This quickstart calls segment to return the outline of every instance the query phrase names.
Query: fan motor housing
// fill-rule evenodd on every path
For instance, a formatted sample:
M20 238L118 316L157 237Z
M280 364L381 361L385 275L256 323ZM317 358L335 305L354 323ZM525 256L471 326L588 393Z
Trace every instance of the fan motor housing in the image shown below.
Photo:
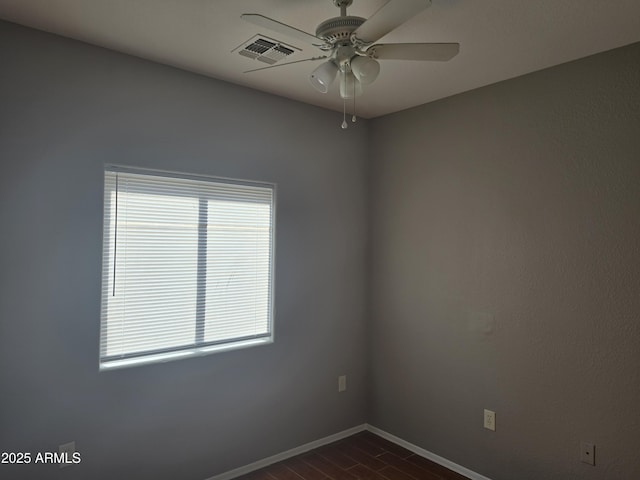
M331 44L334 44L342 42L350 42L351 35L358 27L364 23L366 19L355 16L342 16L328 19L320 24L316 30L316 36Z

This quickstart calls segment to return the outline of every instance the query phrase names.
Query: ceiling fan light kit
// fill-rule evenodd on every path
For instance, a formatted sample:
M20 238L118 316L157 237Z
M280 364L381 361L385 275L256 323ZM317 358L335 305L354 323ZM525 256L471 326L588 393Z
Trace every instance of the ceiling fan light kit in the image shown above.
M331 60L323 63L312 72L309 78L311 85L318 91L322 93L327 93L331 84L332 84L336 77L339 69L337 65Z
M358 96L362 95L363 91L361 83L356 79L355 75L351 72L341 71L340 74L340 94L341 98L346 99L351 99Z
M340 16L331 18L320 23L313 35L259 14L244 14L240 17L251 23L309 43L327 53L324 55L249 71L263 70L301 62L328 59L310 74L309 81L314 88L321 93L327 93L339 72L340 80L339 92L343 102L343 118L342 129L346 128L346 99L352 99L362 94L364 85L368 85L375 81L381 71L378 60L448 61L459 52L459 43L412 43L378 44L373 43L432 4L430 0L389 0L380 9L367 19L360 17L347 15L347 8L354 0L332 0L335 6L340 8Z
M373 82L378 77L380 70L380 64L373 58L361 56L355 56L350 62L351 70L359 82L364 85L367 85Z

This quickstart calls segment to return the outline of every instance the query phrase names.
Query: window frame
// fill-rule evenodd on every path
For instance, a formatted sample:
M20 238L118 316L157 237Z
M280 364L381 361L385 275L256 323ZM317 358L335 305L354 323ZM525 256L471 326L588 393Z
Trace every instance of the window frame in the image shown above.
M99 370L102 371L205 355L274 343L275 292L275 261L277 185L273 183L243 180L208 175L183 173L172 171L106 164L103 176L103 196L104 200L102 221L103 231L99 359ZM103 341L106 349L107 311L105 304L108 300L110 289L110 271L115 268L114 262L118 259L115 249L115 241L111 239L111 230L106 220L111 218L113 205L107 199L107 191L114 191L107 188L107 176L118 173L189 180L222 184L263 188L271 191L269 235L269 256L267 301L268 319L267 330L264 334L240 337L236 337L230 340L221 340L205 341L206 302L201 299L207 295L207 277L206 268L208 243L202 241L201 235L207 236L206 226L208 202L216 195L205 196L200 192L194 191L193 195L159 192L162 196L192 198L198 200L198 231L196 297L196 311L194 320L195 334L193 343L175 347L169 347L118 355L107 355L103 350ZM116 179L115 192L119 187ZM114 233L117 235L117 221ZM117 220L117 200L115 215ZM205 221L204 229L202 221L203 217ZM225 197L219 193L221 199Z

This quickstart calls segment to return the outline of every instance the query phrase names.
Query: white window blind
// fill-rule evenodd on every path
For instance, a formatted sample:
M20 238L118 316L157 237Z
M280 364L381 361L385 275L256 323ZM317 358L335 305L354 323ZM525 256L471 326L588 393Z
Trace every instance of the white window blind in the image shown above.
M105 173L104 230L100 356L100 368L118 367L264 343L272 339L272 309L274 214L274 186L202 177L132 170L118 167L108 167Z

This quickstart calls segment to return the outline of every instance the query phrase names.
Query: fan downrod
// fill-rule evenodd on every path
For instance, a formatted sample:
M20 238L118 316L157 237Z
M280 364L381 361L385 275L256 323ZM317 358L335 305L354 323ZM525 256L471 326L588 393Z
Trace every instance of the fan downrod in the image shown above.
M353 2L353 0L333 0L334 5L340 8L343 6L347 7L351 5Z

